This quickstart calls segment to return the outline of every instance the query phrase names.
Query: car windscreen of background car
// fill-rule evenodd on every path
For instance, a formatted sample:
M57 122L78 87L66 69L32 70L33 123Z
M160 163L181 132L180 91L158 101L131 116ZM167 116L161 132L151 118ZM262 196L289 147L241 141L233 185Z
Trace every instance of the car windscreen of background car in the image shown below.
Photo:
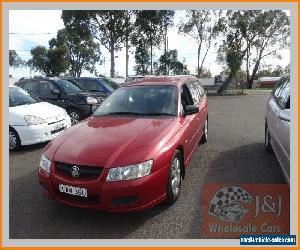
M174 86L132 86L130 87L125 87L117 89L113 94L104 101L100 107L96 110L94 114L95 116L104 115L155 115L168 115L177 116L177 88Z
M105 78L101 79L103 80L103 84L106 88L112 92L118 88L118 85L115 83L107 79L103 79Z
M74 85L74 84L69 81L63 80L57 80L56 83L67 95L71 94L75 94L82 91L82 89L78 88L80 87Z
M41 101L39 99L24 90L20 88L12 87L14 88L9 88L9 107L19 106L22 105L33 104Z

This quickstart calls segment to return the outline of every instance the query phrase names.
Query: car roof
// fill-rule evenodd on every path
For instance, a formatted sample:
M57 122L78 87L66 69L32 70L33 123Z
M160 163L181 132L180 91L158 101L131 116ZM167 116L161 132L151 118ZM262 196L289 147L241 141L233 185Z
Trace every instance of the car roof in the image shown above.
M131 82L127 85L123 85L126 86L130 86L149 85L169 85L180 86L187 81L192 80L196 80L197 78L193 76L187 75L189 76L162 76L146 77L142 79L138 79Z

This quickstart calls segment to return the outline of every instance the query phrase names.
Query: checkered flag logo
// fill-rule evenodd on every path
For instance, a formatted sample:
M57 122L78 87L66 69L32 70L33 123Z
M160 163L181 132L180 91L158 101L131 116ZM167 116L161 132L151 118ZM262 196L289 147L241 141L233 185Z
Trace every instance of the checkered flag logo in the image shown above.
M218 218L223 221L239 223L242 218L248 211L241 203L253 203L253 198L247 191L240 187L234 186L230 186L221 189L215 193L211 201L210 202L208 214L214 216L218 217Z

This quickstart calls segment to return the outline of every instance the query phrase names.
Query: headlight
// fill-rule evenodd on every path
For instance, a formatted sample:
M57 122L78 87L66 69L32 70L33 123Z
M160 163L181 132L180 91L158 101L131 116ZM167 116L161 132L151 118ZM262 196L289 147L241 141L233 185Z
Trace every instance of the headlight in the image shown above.
M40 168L44 170L45 171L50 174L51 161L42 154L40 162Z
M87 104L97 104L98 103L97 99L96 99L92 97L87 97L86 100Z
M113 181L130 180L138 178L149 175L152 167L153 161L154 160L149 160L138 164L122 167L112 168L110 169L107 177L107 181Z
M24 117L25 121L29 124L27 125L34 125L41 124L47 122L43 119L35 116L27 115L25 116Z

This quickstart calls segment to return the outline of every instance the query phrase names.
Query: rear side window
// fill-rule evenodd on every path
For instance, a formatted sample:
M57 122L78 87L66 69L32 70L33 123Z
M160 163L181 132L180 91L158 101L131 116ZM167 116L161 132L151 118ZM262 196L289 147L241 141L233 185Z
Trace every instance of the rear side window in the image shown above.
M38 96L39 96L39 90L37 81L28 81L21 83L20 86L21 87L27 91L28 91Z
M53 90L56 90L57 88L54 84L48 81L41 81L39 82L40 92L40 96L43 97L58 97L54 95L50 92Z
M99 92L104 91L104 89L100 83L95 80L86 79L85 82L86 86L86 90L90 92Z
M291 108L289 107L290 91L290 82L288 81L286 81L281 87L279 91L278 92L278 98L277 98L279 106L284 109L287 108Z
M199 104L200 98L200 94L198 88L197 83L198 82L194 81L187 84L187 85L190 91L193 101L193 105L197 105L196 106Z

